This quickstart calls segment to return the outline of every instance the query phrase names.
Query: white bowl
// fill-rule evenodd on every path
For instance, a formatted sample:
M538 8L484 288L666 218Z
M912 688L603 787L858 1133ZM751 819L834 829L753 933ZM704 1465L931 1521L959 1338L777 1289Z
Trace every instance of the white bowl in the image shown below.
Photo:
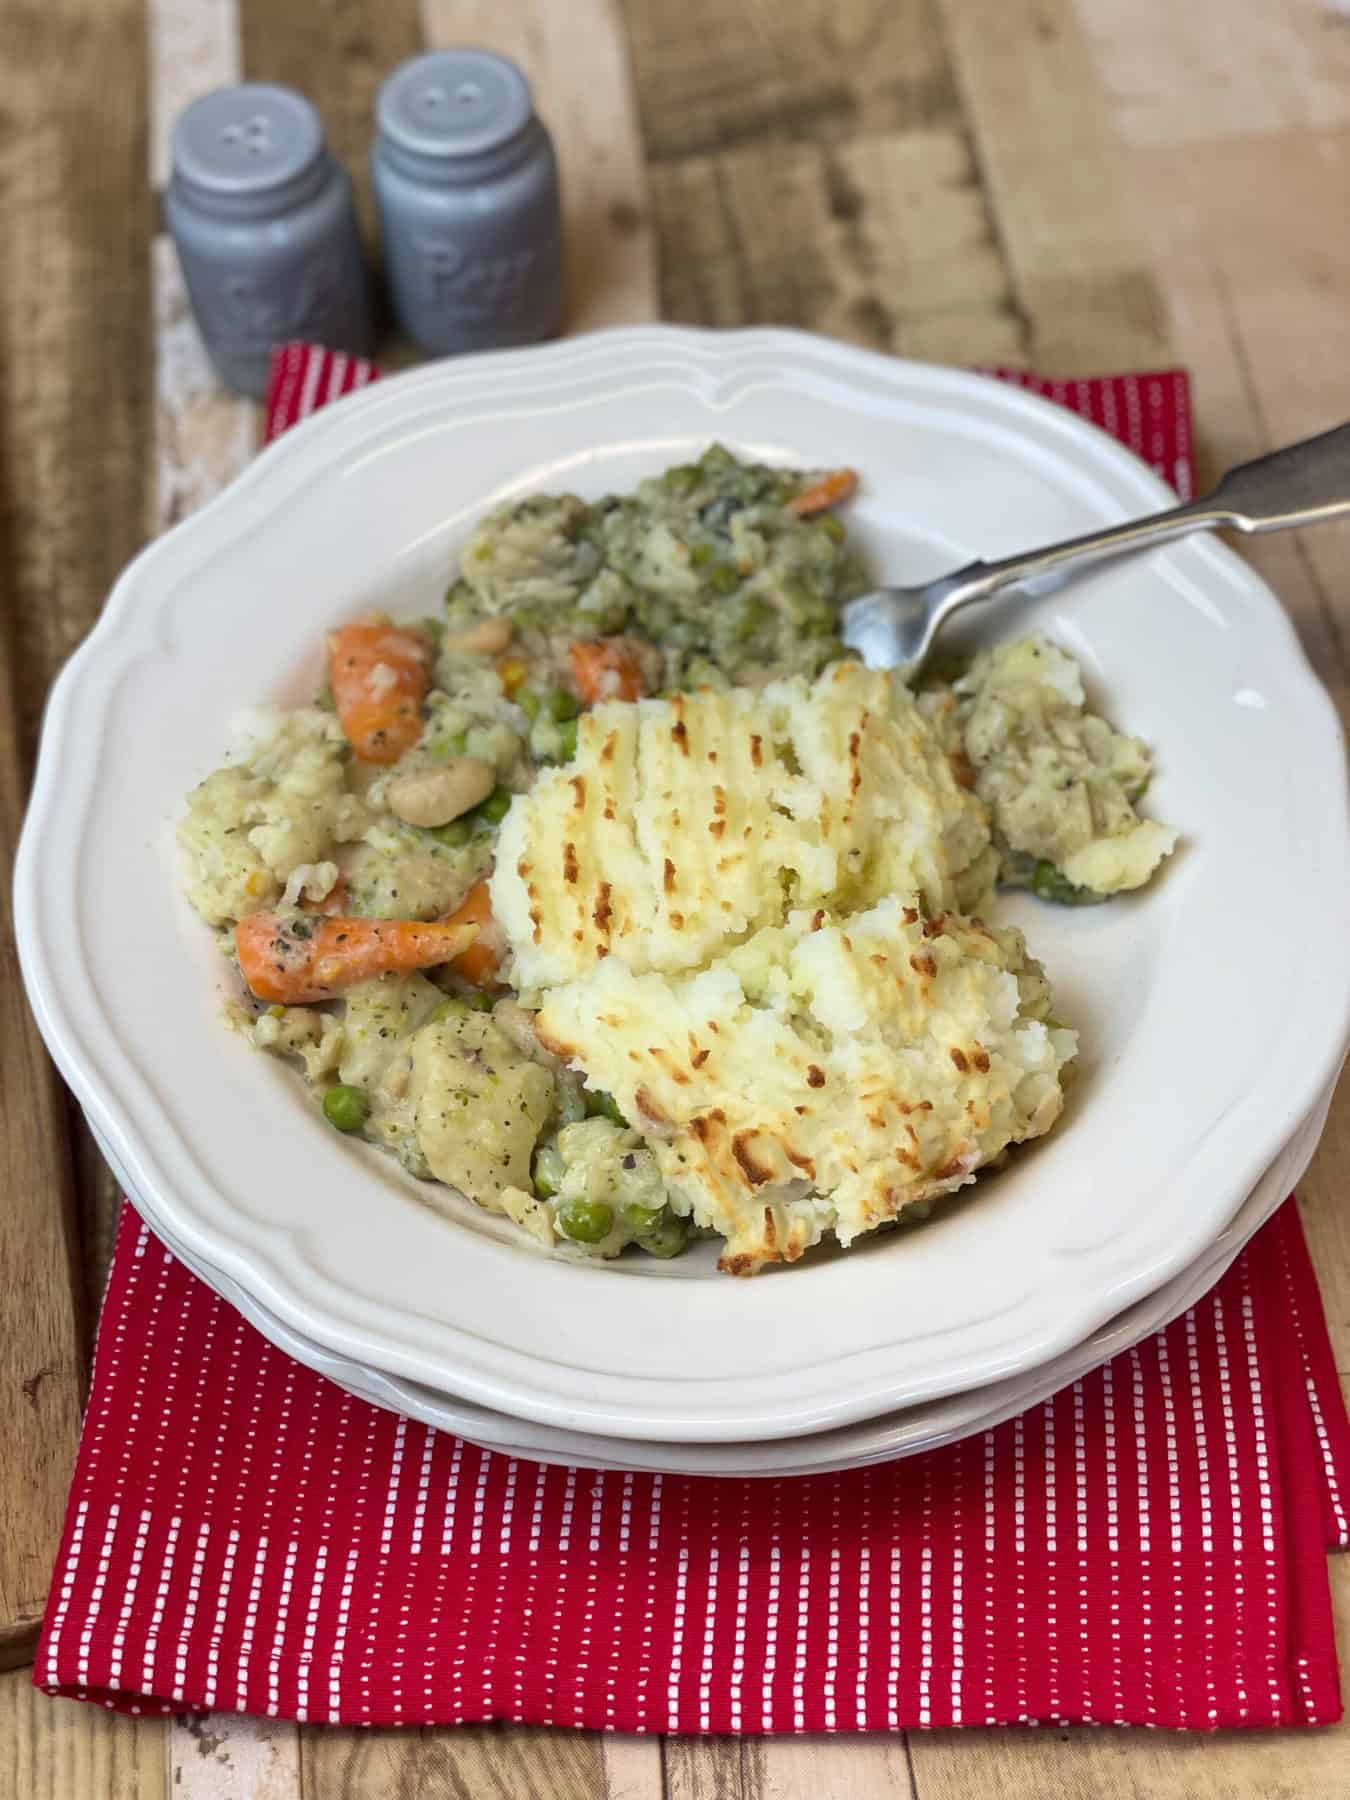
M823 1432L768 1442L671 1443L598 1437L522 1420L344 1360L290 1329L229 1278L184 1254L155 1217L152 1206L137 1196L141 1215L182 1261L283 1351L366 1401L469 1440L498 1454L542 1462L620 1472L669 1472L695 1475L770 1478L834 1472L910 1456L989 1428L1030 1408L1169 1323L1204 1296L1301 1178L1318 1145L1334 1090L1332 1083L1221 1234L1195 1262L1062 1355L1017 1377Z
M1043 627L1078 655L1113 717L1156 744L1161 768L1149 804L1186 837L1165 877L1140 896L1076 913L1011 902L1083 1039L1082 1074L1062 1127L932 1226L742 1284L713 1274L708 1258L592 1266L536 1252L467 1202L438 1217L390 1160L329 1132L286 1072L219 1028L227 968L177 891L171 836L186 790L218 761L232 716L258 700L297 700L314 687L325 628L373 601L410 613L435 604L457 545L487 504L560 485L595 496L689 454L712 436L762 458L858 465L866 483L854 521L879 573L904 580L1165 505L1169 493L1132 455L1067 413L1001 384L776 331L714 335L654 326L427 367L351 397L280 439L229 490L138 558L54 690L15 885L20 953L34 1008L53 1054L100 1133L187 1252L228 1276L290 1328L349 1361L569 1431L670 1441L760 1440L823 1430L1001 1379L1045 1363L1197 1259L1230 1219L1340 1064L1350 1012L1350 944L1342 924L1350 873L1343 746L1334 714L1273 594L1218 543L1187 541L1058 595L1008 603L982 621L989 636Z

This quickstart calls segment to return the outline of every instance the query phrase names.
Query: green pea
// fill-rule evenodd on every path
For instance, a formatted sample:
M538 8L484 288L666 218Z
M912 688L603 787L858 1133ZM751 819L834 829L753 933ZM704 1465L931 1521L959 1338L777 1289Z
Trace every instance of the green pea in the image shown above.
M682 1253L688 1242L688 1221L675 1214L667 1207L657 1214L647 1229L637 1234L637 1242L640 1248L649 1254L667 1260Z
M602 1116L621 1126L626 1126L627 1122L611 1094L601 1090L589 1090L586 1095L586 1109L589 1116Z
M759 600L753 599L744 605L735 624L734 633L737 640L743 643L750 639L769 622L772 616L772 609Z
M841 520L833 514L827 512L820 518L818 522L829 538L836 544L842 543L846 535L846 529Z
M533 1167L533 1187L537 1196L546 1199L554 1197L559 1192L565 1171L565 1163L560 1151L551 1145L536 1150Z
M715 553L712 545L706 541L695 544L691 549L690 554L691 564L696 568L704 567L711 562Z
M554 722L562 723L576 718L580 710L579 703L573 694L561 689L557 689L549 692L545 699L545 703Z
M575 756L578 745L578 722L574 719L563 722L560 726L558 735L559 739L558 761L569 761Z
M468 843L472 835L472 826L466 819L460 818L452 821L445 825L430 829L429 835L442 845L453 848L460 847Z
M364 1091L357 1087L339 1084L328 1089L324 1096L322 1104L325 1117L337 1130L347 1133L358 1132L365 1123L369 1110L369 1100Z
M725 596L735 592L739 587L742 579L738 571L732 566L723 564L712 569L707 577L709 585L715 593Z
M523 689L516 696L516 703L525 713L529 721L533 724L539 716L542 702L539 695L529 689Z
M467 994L450 995L440 1002L429 1016L431 1022L439 1022L449 1018L462 1017L469 1012L487 1013L493 1010L496 1001L490 993L474 991Z
M570 1200L558 1209L558 1224L564 1234L576 1242L592 1244L600 1242L610 1234L614 1225L614 1209L602 1201Z
M510 790L499 785L475 811L478 817L492 824L499 824L510 808L514 796Z

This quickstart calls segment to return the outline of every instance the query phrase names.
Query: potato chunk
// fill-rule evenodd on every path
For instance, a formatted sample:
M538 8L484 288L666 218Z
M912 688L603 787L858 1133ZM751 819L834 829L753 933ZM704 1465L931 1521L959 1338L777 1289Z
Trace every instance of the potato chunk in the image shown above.
M582 722L577 757L565 768L545 772L510 812L501 830L492 888L493 910L511 941L517 990L546 989L587 975L608 956L637 972L698 969L755 930L781 924L792 905L849 912L892 894L919 893L930 911L973 908L986 898L995 866L984 807L960 787L941 746L903 687L886 675L847 661L830 667L812 686L797 677L756 693L743 689L597 706Z
M527 1061L486 1014L468 1012L425 1025L410 1041L412 1064L409 1094L417 1143L433 1175L495 1212L503 1212L503 1197L508 1189L529 1189L532 1152L553 1110L554 1076L539 1063Z

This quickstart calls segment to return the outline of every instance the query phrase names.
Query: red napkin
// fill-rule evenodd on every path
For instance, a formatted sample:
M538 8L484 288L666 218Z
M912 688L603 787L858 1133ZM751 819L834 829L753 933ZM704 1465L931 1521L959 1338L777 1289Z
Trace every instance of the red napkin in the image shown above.
M93 1386L34 1679L48 1691L135 1712L214 1708L365 1725L499 1719L641 1731L875 1730L961 1723L1093 1721L1207 1728L1331 1722L1341 1711L1325 1549L1350 1543L1350 1432L1297 1212L1291 1202L1262 1230L1211 1294L1172 1326L1007 1425L918 1458L836 1476L757 1481L604 1474L506 1459L368 1405L288 1359L181 1266L125 1207L99 1332ZM1183 375L1173 372L1047 390L1117 429L1184 490L1190 476ZM280 354L268 415L272 432L374 375L369 366L295 346Z

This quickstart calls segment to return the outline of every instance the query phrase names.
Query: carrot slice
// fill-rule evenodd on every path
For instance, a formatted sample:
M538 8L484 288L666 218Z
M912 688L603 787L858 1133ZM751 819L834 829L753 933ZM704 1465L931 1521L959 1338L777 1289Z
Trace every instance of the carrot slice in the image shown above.
M789 509L801 517L807 517L830 508L851 498L858 487L858 475L852 468L841 468L828 473L789 502Z
M380 765L396 762L420 737L423 727L420 709L429 685L430 646L421 634L395 626L378 616L357 621L334 632L329 639L329 679L339 721L360 760Z
M622 637L575 643L569 647L569 658L574 682L579 696L589 706L608 700L635 701L643 696L645 688L641 666L632 647Z
M445 922L448 926L472 928L477 934L469 946L454 957L450 966L460 978L479 988L492 989L499 987L498 975L504 947L500 930L493 918L488 880L484 877L472 887L459 907L447 916Z
M477 934L476 925L365 918L328 918L312 913L285 924L276 913L264 911L248 916L236 925L235 941L240 970L255 996L270 1003L301 1004L334 998L350 985L389 973L407 973L452 962L470 946Z

